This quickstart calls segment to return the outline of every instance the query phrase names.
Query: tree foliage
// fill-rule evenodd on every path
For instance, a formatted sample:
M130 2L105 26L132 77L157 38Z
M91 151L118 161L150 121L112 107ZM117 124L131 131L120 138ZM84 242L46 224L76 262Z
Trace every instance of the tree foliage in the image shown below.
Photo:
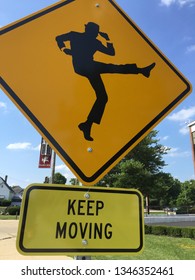
M181 191L179 195L178 194L177 202L177 206L194 206L195 204L195 180L191 180L189 181L185 181L185 182L181 184Z
M162 168L166 165L163 159L163 155L167 153L168 148L163 146L159 143L160 141L157 137L158 131L154 130L153 130L122 160L124 161L133 159L142 163L143 164L143 168L145 169L152 174L158 173Z
M166 149L159 143L159 139L156 138L158 131L152 131L129 153L122 159L122 161L113 168L97 185L104 185L112 187L133 188L140 189L144 195L151 192L154 185L155 175L159 173L161 169L166 165L163 159L163 155L166 154Z
M178 179L173 178L171 174L162 172L163 168L166 164L163 157L169 149L160 144L160 141L157 137L158 131L153 130L129 153L97 184L103 186L115 187L120 188L135 188L140 190L144 196L150 196L150 199L154 206L163 207L168 206L172 207L176 206L178 197L181 191L181 183Z
M62 174L58 172L59 173L55 173L54 176L54 184L66 184L67 179L66 178L66 177L62 175Z

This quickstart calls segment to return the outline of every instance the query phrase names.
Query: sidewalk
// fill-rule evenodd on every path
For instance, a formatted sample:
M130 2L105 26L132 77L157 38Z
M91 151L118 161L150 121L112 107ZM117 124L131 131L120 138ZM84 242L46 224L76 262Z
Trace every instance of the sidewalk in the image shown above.
M19 254L16 248L16 240L18 224L19 220L0 220L0 260L69 260L73 259L71 257L63 256L26 256Z

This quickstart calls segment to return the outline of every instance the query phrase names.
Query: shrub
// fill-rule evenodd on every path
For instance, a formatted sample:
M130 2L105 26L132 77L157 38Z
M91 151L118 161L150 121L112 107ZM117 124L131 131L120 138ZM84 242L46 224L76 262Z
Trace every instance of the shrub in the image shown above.
M148 234L161 235L165 235L173 237L177 237L190 238L195 239L195 228L189 228L191 227L186 228L180 227L169 226L145 225L145 233Z
M195 227L192 231L192 235L193 237L191 238L195 239Z
M166 226L152 226L151 230L151 234L158 235L166 235Z
M148 225L145 225L145 234L151 234L152 230L152 226Z
M168 236L177 237L182 237L181 228L179 227L169 226L171 227L167 227L167 234Z
M5 199L1 201L0 200L0 205L3 206L9 206L11 204L11 200L7 200Z
M181 231L182 237L187 238L194 238L195 236L195 229L191 228L182 228ZM194 235L193 233L194 230Z
M193 207L189 209L189 213L191 214L195 214L195 207Z
M184 208L184 206L182 207L178 209L177 208L176 214L195 214L195 207L189 207L185 206Z
M187 214L187 208L186 207L182 207L176 210L176 214Z
M19 215L20 213L20 206L9 206L11 207L7 207L5 211L7 213L10 215L17 215L15 214Z

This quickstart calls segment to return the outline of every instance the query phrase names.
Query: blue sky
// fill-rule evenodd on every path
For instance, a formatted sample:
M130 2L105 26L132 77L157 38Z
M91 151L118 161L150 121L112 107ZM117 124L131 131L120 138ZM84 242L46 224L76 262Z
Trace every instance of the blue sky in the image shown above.
M183 74L191 83L194 88L195 81L195 0L154 0L150 1L142 0L116 0L117 3L154 43L164 54ZM4 93L0 89L0 125L1 129L0 146L0 176L3 177L8 174L8 185L19 185L24 188L31 183L42 183L45 177L51 175L51 169L39 169L38 166L41 136ZM156 127L161 144L171 148L169 152L164 158L167 165L163 170L170 173L181 181L194 179L194 170L192 158L192 151L187 123L195 121L195 95L193 91L189 96ZM0 28L6 25L56 2L51 0L38 1L22 0L18 1L12 0L0 0ZM56 168L56 172L60 172L69 179L75 177L57 156Z

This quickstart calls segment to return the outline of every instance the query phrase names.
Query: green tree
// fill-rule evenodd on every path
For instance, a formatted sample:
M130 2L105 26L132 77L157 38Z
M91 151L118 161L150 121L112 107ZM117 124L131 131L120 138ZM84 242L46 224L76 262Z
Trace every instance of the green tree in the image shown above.
M76 178L71 178L70 180L70 184L73 185L79 185L79 180Z
M133 159L142 163L144 168L149 172L152 174L159 173L166 164L163 158L163 155L165 155L169 149L165 147L159 143L160 141L157 137L158 132L159 131L153 130L131 151L128 154L123 160L125 161L129 159Z
M155 191L153 195L155 197L157 205L158 204L162 208L166 206L174 208L177 204L177 198L181 191L181 182L177 179L173 178L171 174L169 173L159 172L159 173L155 175L155 179L154 181L155 187Z
M182 206L188 208L191 206L195 206L195 180L191 180L189 181L185 181L181 186L181 191L177 199L177 206Z
M132 188L136 188L138 189L145 195L149 192L149 188L151 180L151 173L145 168L144 167L143 163L140 162L133 159L130 160L122 161L119 166L120 168L120 172L117 176L116 180L113 184L114 187ZM143 178L145 179L143 181L142 177Z
M59 173L55 173L54 176L54 184L66 184L67 179L66 178L66 177L62 175L62 174L58 172Z
M171 198L173 201L175 200L179 190L179 186L170 175L162 172L163 167L166 165L163 156L167 153L168 149L159 143L160 141L157 137L158 131L153 130L131 151L122 159L120 163L115 166L97 185L104 186L127 188L135 188L140 190L145 197L149 197L149 195L151 199L158 197L157 202L160 206L160 199L167 195L168 190L169 193L173 192ZM177 190L173 191L174 187L174 183ZM161 203L165 203L165 201L161 201Z
M115 166L97 185L104 186L116 187L131 188L139 188L146 194L151 189L153 181L153 175L157 174L165 165L165 163L163 159L163 155L167 153L167 149L159 143L159 139L156 138L158 131L152 131L129 153L122 159L120 163Z

